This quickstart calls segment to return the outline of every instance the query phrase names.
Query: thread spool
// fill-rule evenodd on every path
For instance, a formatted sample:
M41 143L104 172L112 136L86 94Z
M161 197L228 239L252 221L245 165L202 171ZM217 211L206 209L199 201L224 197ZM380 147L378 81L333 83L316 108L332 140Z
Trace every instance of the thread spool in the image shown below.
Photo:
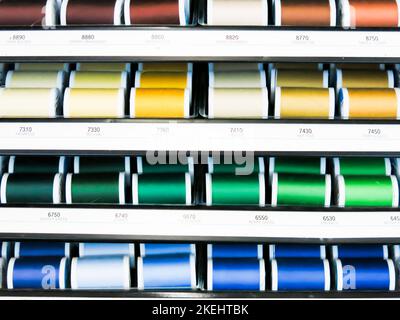
M189 173L177 173L171 174L166 173L162 174L144 174L140 175L134 174L132 176L132 194L133 204L160 204L191 205L192 202L191 177Z
M216 205L252 205L265 206L265 179L264 174L259 174L243 175L239 176L231 174L206 174L206 202L207 206Z
M57 114L57 108L60 97L60 93L59 90L54 88L50 89L16 88L0 88L0 117L7 118L54 118Z
M259 259L263 259L263 245L259 244L252 244L239 243L235 244L207 244L207 258L238 258Z
M151 256L177 255L191 255L196 256L196 244L178 243L140 243L140 253L142 257Z
M342 88L339 92L339 98L341 117L344 119L400 119L400 89L396 88L392 89L352 89Z
M68 276L69 272L69 260L65 257L62 258L58 257L23 257L21 258L11 258L8 265L7 272L7 285L8 289L41 289L45 290L66 289L69 285L69 280Z
M237 71L221 72L209 71L209 86L213 88L262 88L266 87L266 75L264 70L259 70L255 71Z
M164 255L160 256L154 256L138 257L138 266L137 270L138 274L138 290L151 289L178 289L185 290L190 289L194 290L197 286L196 273L196 258L192 255L169 255L167 256Z
M74 173L77 174L84 173L82 174L101 173L118 173L123 172L127 175L130 175L131 170L130 161L130 157L94 157L88 157L74 156Z
M333 119L335 114L335 93L333 88L289 88L285 87L283 88L277 87L275 90L275 119L289 119L293 118L300 119Z
M264 70L264 67L262 63L242 62L210 62L209 64L208 62L209 72L232 72L251 71L260 71Z
M169 163L158 163L152 164L147 161L146 157L137 156L137 174L147 174L170 173L189 173L193 179L194 173L194 161L192 157L186 157L186 165L180 158L179 160L183 162L180 162L175 164Z
M15 71L62 71L69 72L70 68L70 64L68 63L15 63L14 68Z
M130 96L130 114L131 118L190 118L190 89L160 89L138 88L132 88Z
M56 88L62 92L65 82L65 72L63 71L8 71L6 76L5 83L6 88Z
M265 263L263 259L225 259L215 258L213 259L208 259L207 268L207 290L216 290L220 291L227 290L265 291Z
M74 290L96 290L100 289L111 290L128 290L131 284L130 267L130 260L128 256L85 256L87 257L73 258L71 264L71 288Z
M393 291L395 288L395 267L393 261L389 259L388 260L378 259L338 259L334 261L336 281L336 289L339 291L355 290L366 291Z
M6 156L0 156L0 174L3 174L1 173L6 172L8 166L9 160L10 159Z
M71 248L70 243L58 242L15 242L14 247L14 258L27 257L58 257L60 258L65 257L70 258Z
M125 256L129 257L130 263L131 268L135 266L135 248L133 243L79 243L79 258L85 257L114 256Z
M260 157L250 158L255 161L250 161L250 159L244 159L243 164L233 161L229 161L233 163L226 163L224 159L214 159L213 157L208 157L208 173L213 174L213 173L218 174L230 174L245 175L255 173L264 173L265 169L264 162L264 158ZM224 163L220 163L220 160Z
M244 1L230 0L207 0L207 25L226 26L268 26L268 2L265 0L248 0Z
M274 173L272 177L272 190L271 205L274 207L283 205L302 206L308 206L329 207L331 200L331 175L282 174Z
M50 203L57 204L61 203L62 197L62 189L63 178L62 174L30 174L18 173L10 174L6 173L2 175L1 184L1 203L5 204L8 203Z
M110 63L105 63L86 62L82 63L77 63L76 66L76 71L93 72L121 72L125 71L129 73L131 70L131 64L129 63L118 62Z
M276 26L286 25L287 26L329 26L333 27L336 26L336 5L335 0L304 0L300 1L296 0L274 0L273 2L275 21Z
M124 0L100 0L102 1L94 0L63 0L60 10L60 15L61 25L122 25L123 8ZM88 14L89 11L92 14Z
M329 88L329 70L303 69L295 69L287 68L285 69L272 69L270 75L271 88L281 87L296 88Z
M269 245L269 257L272 261L272 259L286 259L290 258L291 259L295 258L306 259L326 259L326 249L325 245L310 245L304 244L306 245L286 244L277 244L275 245Z
M385 64L369 63L338 63L334 65L337 69L341 69L360 70L380 70L384 71L385 69Z
M339 175L337 178L337 202L339 207L398 207L399 201L399 192L397 180L395 176L345 176Z
M192 72L193 70L193 63L189 63L169 62L147 62L145 63L138 63L138 71L141 72Z
M380 89L390 88L394 88L395 81L394 74L393 70L366 70L344 69L338 69L337 71L336 78L337 88L358 88L365 89L369 88L373 89L382 88Z
M400 245L393 245L392 248L392 252L393 260L394 260L397 265L400 257Z
M6 276L5 276L7 268L7 259L1 257L0 260L0 289L5 288L6 286Z
M64 95L64 118L123 118L125 113L125 89L93 89L71 88L66 88Z
M360 244L354 245L348 244L343 245L332 245L332 259L367 259L365 258L373 259L388 259L389 255L388 250L388 245L378 245Z
M39 174L54 173L66 173L68 169L68 162L65 156L58 157L38 156L10 156L8 164L8 173L35 173Z
M269 176L271 182L273 173L298 174L309 174L322 175L326 174L326 158L324 157L319 158L315 157L269 157Z
M285 62L281 63L279 62L277 63L272 63L267 66L269 66L269 70L272 71L273 69L282 70L301 70L306 71L313 70L317 70L321 71L324 70L324 64L322 63L311 63Z
M7 262L9 257L10 257L11 251L11 243L6 241L4 241L0 243L0 250L1 248L0 255L1 253L0 257L4 259L5 262Z
M340 158L334 158L333 161L334 176L343 175L385 175L390 176L392 171L391 167L391 163L389 158L384 158L366 157L362 158L350 157L344 157Z
M325 259L273 259L271 262L271 273L272 291L330 291L330 272L329 261Z
M342 0L339 2L341 14L341 22L342 26L347 28L374 27L396 27L400 26L399 17L399 2L395 0L371 0L367 1L357 0Z
M69 83L70 88L75 88L90 89L88 88L97 89L117 89L121 88L126 89L128 76L126 71L118 72L113 72L109 71L105 72L93 71L71 71Z
M135 75L135 88L142 88L157 89L161 88L180 89L192 89L192 79L193 77L192 72L165 72L167 71L159 72L143 72L137 71Z
M264 119L268 118L268 92L267 88L209 88L208 95L208 118L220 118L257 119Z
M190 23L190 0L165 0L161 2L157 0L126 0L125 3L124 10L125 24L128 25L134 24L155 25L178 25L185 26Z
M6 1L2 1L0 5L0 26L55 26L57 22L57 5L55 0L23 0L15 1L10 0Z

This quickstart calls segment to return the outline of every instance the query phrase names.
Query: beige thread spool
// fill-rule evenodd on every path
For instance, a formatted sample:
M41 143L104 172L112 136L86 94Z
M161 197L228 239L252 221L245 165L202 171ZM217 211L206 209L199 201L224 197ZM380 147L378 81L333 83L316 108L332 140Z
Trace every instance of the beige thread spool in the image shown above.
M209 86L215 88L261 88L266 87L266 75L264 70L260 71L246 71L224 72L209 72Z
M15 63L15 65L14 69L17 71L58 71L62 70L68 72L70 69L70 64L68 63Z
M209 71L211 72L215 72L246 71L259 71L264 70L264 67L262 63L238 63L220 62L217 62L213 63L209 63Z
M5 86L8 88L56 88L61 91L63 88L66 80L64 71L8 71L5 82Z
M79 71L85 71L110 72L121 72L125 71L130 72L131 70L131 64L129 63L98 63L89 62L85 63L77 63L76 66L76 70Z

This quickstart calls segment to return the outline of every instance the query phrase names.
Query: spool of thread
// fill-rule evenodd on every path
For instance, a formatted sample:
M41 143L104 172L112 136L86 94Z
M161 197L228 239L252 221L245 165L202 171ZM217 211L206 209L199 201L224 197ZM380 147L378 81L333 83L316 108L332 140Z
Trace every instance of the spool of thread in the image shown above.
M332 245L332 259L363 259L367 258L370 259L388 259L389 255L388 250L388 245L379 245L359 244L355 245L349 244L343 245Z
M5 258L0 258L0 289L5 288L6 286L6 276L5 276L7 268L7 259Z
M124 72L122 71L130 72L131 70L131 64L129 63L120 62L108 63L100 63L89 62L85 63L77 63L76 66L76 71L93 72Z
M292 88L282 87L284 88L277 87L275 90L275 119L289 119L293 118L300 119L333 119L335 112L335 93L333 88Z
M8 167L8 173L35 173L39 174L54 173L66 173L68 169L68 162L65 156L58 157L38 156L10 156Z
M400 119L400 88L388 89L357 89L359 88L352 89L342 88L339 92L340 113L343 119Z
M126 290L130 289L131 280L130 271L130 260L128 256L85 256L87 257L73 258L71 264L71 288L75 290L96 290L100 289L111 290Z
M115 204L125 204L125 173L105 173L100 175L96 173L80 174L73 174L69 173L66 178L66 204L81 203L92 203Z
M86 174L95 173L115 173L124 172L128 175L131 171L130 164L130 157L94 157L86 157L74 156L74 173L77 174L82 173Z
M273 1L275 20L275 25L278 26L284 25L289 26L336 26L336 7L335 0L275 0Z
M329 71L327 70L319 71L321 70L301 69L292 69L289 68L285 69L272 69L270 75L271 88L281 87L298 88L329 88Z
M209 71L209 86L213 88L262 88L266 87L266 75L264 70L258 71L239 71L219 72Z
M70 243L58 242L15 242L14 247L14 258L27 257L61 257L59 258L66 257L70 257L71 248Z
M7 173L2 176L1 183L1 203L5 204L8 203L48 203L59 204L62 199L62 192L63 174L29 174L19 173L9 174Z
M192 157L186 157L186 164L181 162L174 164L169 163L163 164L158 163L152 164L147 161L146 157L137 156L137 174L150 174L169 173L173 174L174 173L189 173L193 179L194 173L194 161Z
M234 26L268 26L268 2L264 0L207 0L207 25Z
M93 89L71 88L66 88L64 95L64 118L120 118L124 117L125 111L125 89Z
M10 242L4 241L0 243L0 247L1 251L0 252L1 256L0 257L4 259L4 262L7 262L9 257L10 257L11 251L11 246ZM1 274L3 274L2 272Z
M325 245L310 245L306 244L302 245L292 244L277 244L275 245L269 245L269 257L272 261L272 259L304 259L326 259L326 249Z
M62 258L58 257L23 257L21 258L11 258L8 265L7 272L7 285L8 289L42 289L46 290L59 289L66 289L69 285L68 281L69 269L69 259L65 257Z
M380 70L384 71L385 69L385 64L369 63L337 63L335 65L337 69L359 70Z
M339 175L337 178L337 201L339 207L398 207L399 203L399 189L397 180L395 176L345 176Z
M326 157L317 158L319 157L269 157L269 176L271 181L273 173L296 174L309 174L322 175L326 174Z
M400 256L400 245L393 245L392 248L392 252L393 258L396 263L398 263Z
M144 63L139 63L138 66L138 71L141 72L184 72L184 73L193 71L193 63L166 62L148 62Z
M206 203L208 206L215 205L252 205L265 206L265 179L264 174L239 175L229 174L206 174Z
M190 89L160 89L138 88L132 88L130 98L130 116L133 118L190 118Z
M397 177L400 177L400 158L396 158L394 159L393 160L393 164L395 173Z
M5 83L6 88L56 88L61 91L63 89L65 82L65 72L63 71L8 71L6 76Z
M265 290L265 263L263 259L250 259L246 258L236 259L217 258L211 259L209 257L207 267L207 288L209 291L214 290L218 291L229 290L263 291Z
M308 206L329 207L331 202L331 175L282 174L274 173L272 177L272 190L271 205L274 207L283 205L298 206Z
M9 160L10 159L6 156L0 156L0 174L3 174L1 173L6 172L8 166Z
M125 18L125 24L128 25L134 24L157 25L179 25L184 26L190 23L190 0L165 0L161 1L157 0L125 0L124 14Z
M127 85L127 71L118 72L114 72L106 71L108 72L90 71L71 71L69 84L70 88L85 88L100 89L117 89L122 88L126 89Z
M400 27L398 2L395 0L371 0L367 1L361 0L340 0L340 8L342 20L342 26L345 27L357 28L364 27Z
M61 25L122 25L123 7L124 1L122 0L63 0L60 11L60 15Z
M140 253L142 257L149 256L153 256L176 255L191 255L196 256L196 244L180 243L140 243Z
M196 289L197 285L196 276L196 258L192 255L163 255L159 256L154 256L138 257L138 266L137 270L138 274L138 290L149 289Z
M177 173L171 174L167 173L159 174L144 174L140 175L134 174L132 176L132 194L133 204L161 204L190 205L192 202L191 177L189 173Z
M20 0L16 1L10 0L3 0L0 5L0 25L3 26L55 26L57 22L57 5L55 0Z
M213 62L215 63L210 63L208 64L209 68L209 72L231 72L252 71L260 71L264 70L264 67L262 63L242 62L232 62L234 63L226 62Z
M208 107L208 118L233 118L244 119L248 118L259 119L264 119L268 118L268 92L267 88L209 88Z
M280 69L289 70L308 70L306 71L313 70L317 70L321 71L324 70L324 64L322 63L311 63L285 62L281 63L277 62L279 63L273 63L269 64L269 68L272 72L273 69L282 70Z
M192 72L143 72L137 71L135 77L135 88L150 88L157 89L161 88L182 89L188 88L190 91L192 88Z
M264 173L265 169L264 162L264 158L260 157L252 158L253 161L248 161L251 159L244 159L243 163L238 163L234 161L229 161L233 163L219 163L225 161L225 159L215 159L212 157L208 157L208 173L213 174L213 173L220 174L236 174L241 175L239 174L245 175L255 173Z
M394 74L392 70L364 70L339 69L337 72L337 77L336 81L338 90L340 88L355 88L367 89L369 88L374 89L383 88L381 89L390 88L394 88L395 81L394 78Z
M14 67L15 71L62 71L69 72L70 68L70 64L68 63L15 63Z
M271 273L272 291L330 291L330 272L329 261L325 259L273 259L271 262Z
M238 258L259 259L263 259L263 245L259 244L254 244L239 243L235 244L207 244L207 254L208 258L231 258L229 259Z
M135 266L135 248L133 243L79 243L79 257L107 256L128 256L130 261L131 268Z
M338 291L351 290L374 291L372 290L385 291L393 291L395 288L395 267L393 261L389 259L388 260L378 259L339 259L334 261L336 281L336 288Z
M16 88L0 88L0 117L7 118L52 118L56 117L58 103L60 98L60 94L59 90L54 88L50 89Z
M355 157L343 157L341 158L334 158L333 161L334 176L343 175L385 175L390 176L392 171L391 166L390 158L368 157L359 158Z

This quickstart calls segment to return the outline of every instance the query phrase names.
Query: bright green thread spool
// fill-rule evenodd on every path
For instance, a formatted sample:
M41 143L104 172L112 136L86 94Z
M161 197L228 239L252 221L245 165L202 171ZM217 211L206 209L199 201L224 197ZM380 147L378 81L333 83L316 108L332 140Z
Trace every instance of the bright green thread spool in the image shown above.
M103 174L89 173L87 174L68 174L66 180L66 201L68 204L75 203L84 203L88 204L92 203L107 204L125 204L125 173L107 173Z
M346 157L341 158L333 158L334 172L335 176L342 175L391 175L391 163L389 158L378 158L370 157L366 158Z
M9 160L8 169L9 174L10 173L66 173L67 169L67 164L66 157L36 156L11 156Z
M398 207L399 197L399 189L397 180L395 176L346 176L338 175L337 179L338 207Z
M17 173L13 174L4 174L1 183L1 203L49 203L58 204L61 202L62 194L62 188L63 178L62 174L35 174L37 173L30 174Z
M329 207L331 200L331 175L318 175L282 174L274 173L272 179L272 188L271 205L274 207L283 205L294 206L306 206Z
M83 157L76 156L74 159L74 174L85 173L116 173L125 172L126 174L130 174L130 157Z
M208 206L215 205L252 205L265 206L265 179L264 174L254 174L248 175L220 174L206 174L206 202Z
M160 174L143 174L139 175L135 174L132 175L132 194L133 204L161 204L168 205L166 204L181 205L190 205L192 202L191 177L189 173L162 173Z
M212 157L208 157L208 173L213 174L227 174L248 175L254 173L265 173L264 159L261 157L256 157L252 159L253 161L252 165L248 163L239 164L235 163L230 164L222 163L216 163ZM220 160L223 162L223 159Z
M138 155L137 160L137 170L138 174L147 174L170 173L189 173L193 178L194 172L194 162L192 157L187 157L187 164L183 164L179 163L175 164L151 164L144 158Z
M271 157L269 160L269 169L270 181L272 178L273 173L298 174L307 174L324 175L326 172L326 158L308 157Z

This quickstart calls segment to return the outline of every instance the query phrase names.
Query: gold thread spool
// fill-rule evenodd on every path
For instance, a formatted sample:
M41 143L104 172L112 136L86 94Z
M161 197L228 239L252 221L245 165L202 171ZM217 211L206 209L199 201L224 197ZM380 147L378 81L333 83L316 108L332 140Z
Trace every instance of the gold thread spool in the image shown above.
M192 72L183 73L185 72L141 72L137 71L135 77L135 88L164 88L179 89L192 88Z
M87 88L100 89L98 88L110 89L127 88L127 71L119 72L98 72L88 71L90 72L82 71L72 71L70 75L70 88Z
M8 71L6 78L5 84L6 88L56 88L62 90L64 86L65 82L65 72L63 71Z
M294 63L286 62L284 63L274 63L270 66L273 68L278 69L285 69L294 70L298 69L303 70L318 70L322 71L323 69L323 64L321 63Z
M394 74L392 70L385 71L379 70L356 70L344 69L342 70L337 70L337 88L394 88Z
M333 88L283 88L277 87L275 97L275 119L288 119L292 118L307 119L334 119L335 101L335 94Z
M302 69L271 69L271 88L279 87L312 88L329 88L329 73L327 70L323 71Z
M266 87L266 78L265 71L264 70L260 71L245 71L223 72L217 72L209 71L209 86L215 88L261 88Z
M264 70L264 67L262 63L250 63L252 62L246 63L248 62L242 63L236 63L220 62L217 62L213 63L209 63L209 71L212 72L212 71L217 72L241 71L259 71Z
M139 63L138 66L138 71L143 72L192 72L193 70L193 64L191 63L171 63L153 62L149 63L145 62L147 63Z
M383 64L363 63L339 63L335 65L337 69L356 70L385 70L385 65Z
M77 63L76 68L77 71L84 71L89 72L87 71L107 72L120 72L125 71L130 72L131 67L130 63L97 63L90 62L86 63Z

